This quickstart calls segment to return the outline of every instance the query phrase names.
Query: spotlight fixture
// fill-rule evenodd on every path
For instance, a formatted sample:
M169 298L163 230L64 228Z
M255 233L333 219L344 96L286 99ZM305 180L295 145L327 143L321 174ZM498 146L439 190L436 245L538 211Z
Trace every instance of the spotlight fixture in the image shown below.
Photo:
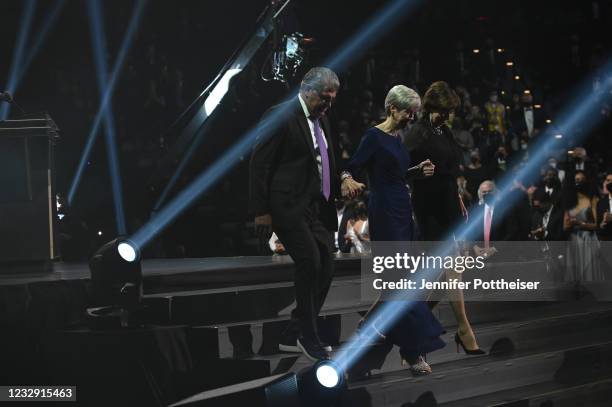
M514 79L517 80L521 79L520 78L520 76L519 75L515 75Z
M93 318L104 318L109 323L105 325L118 325L110 321L120 317L120 326L127 326L130 312L138 309L142 299L142 271L139 250L133 242L122 238L116 238L102 246L91 258L89 264L91 275L92 296L95 304L103 307L88 309L88 315Z
M327 388L333 388L337 386L341 381L341 377L340 373L335 366L330 363L322 363L317 367L315 372L317 380L321 385Z
M534 107L535 109L539 109L543 106L540 104L535 104Z
M497 51L498 53L502 53L504 50L502 48L498 48Z
M553 136L557 139L562 139L563 137L563 135L561 134L556 134Z
M346 387L344 373L340 367L332 360L322 360L309 367L301 371L298 376L300 398L309 405L326 406L335 404L342 394Z
M473 53L476 54L477 54L481 51L478 49L473 49Z
M551 119L547 119L544 121L548 124L552 123L552 120Z
M526 89L525 91L524 89L524 94L530 94L531 93L530 90Z
M506 66L511 67L515 64L511 61L507 61L509 62L506 62Z

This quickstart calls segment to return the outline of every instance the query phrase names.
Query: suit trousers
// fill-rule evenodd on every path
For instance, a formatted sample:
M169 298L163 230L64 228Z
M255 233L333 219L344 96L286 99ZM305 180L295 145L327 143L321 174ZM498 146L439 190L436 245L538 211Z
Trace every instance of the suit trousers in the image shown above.
M304 215L300 219L284 224L275 224L273 219L274 230L295 264L295 273L294 277L295 285L296 306L292 313L292 321L288 329L306 336L312 336L317 337L317 317L323 305L331 284L334 268L332 235L318 218L318 204L314 202L306 208Z

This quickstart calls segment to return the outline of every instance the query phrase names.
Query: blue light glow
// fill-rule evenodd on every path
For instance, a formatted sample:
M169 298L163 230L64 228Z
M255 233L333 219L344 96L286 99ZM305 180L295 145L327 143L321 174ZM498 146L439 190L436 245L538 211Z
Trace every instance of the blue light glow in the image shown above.
M176 196L133 235L131 240L141 249L162 231L199 197L218 181L250 152L253 146L269 137L280 124L283 115L287 114L289 106L284 104L285 108L277 109L248 132L209 168L205 170L187 187ZM405 17L408 11L412 10L421 1L396 0L391 2L380 12L362 26L355 35L351 38L323 65L337 71L344 69L359 58L364 51L388 32ZM285 101L295 97L298 90L294 90Z
M13 51L13 58L5 90L14 95L17 85L17 81L21 71L28 37L32 23L35 10L35 0L27 0L24 2L23 13L20 22L15 47ZM6 103L2 103L0 106L0 120L7 120L10 110L10 104Z
M539 169L559 144L559 140L555 136L560 130L562 134L573 134L576 142L585 137L588 133L597 123L593 118L601 101L601 94L594 93L591 88L595 75L589 75L577 88L570 102L561 111L555 121L557 128L550 126L538 138L530 149L529 161L515 172L509 171L497 182L498 191L497 199L504 202L503 206L496 207L496 212L503 216L504 212L513 206L516 202L516 194L512 193L515 179L520 179L529 182L539 175ZM378 336L377 330L384 332L405 312L410 308L412 304L403 292L403 299L399 301L387 301L372 314L362 328L360 336L354 335L340 351L336 356L336 361L341 369L347 370L368 348L368 343ZM474 233L475 227L481 227L483 219L482 215L470 218L468 222L458 225L448 237L446 241L459 240L464 240ZM444 243L433 255L447 256L453 252L453 245ZM597 71L605 73L605 77L612 75L612 59ZM436 279L435 271L430 271L421 277L429 279ZM416 291L411 298L416 298ZM612 87L609 82L607 86Z
M122 43L114 64L113 69L105 88L101 99L101 103L86 141L83 152L68 193L67 199L69 206L73 205L77 189L81 181L97 136L103 118L106 110L110 104L116 85L119 75L132 44L135 33L140 23L145 8L146 0L138 0L134 7L131 18Z

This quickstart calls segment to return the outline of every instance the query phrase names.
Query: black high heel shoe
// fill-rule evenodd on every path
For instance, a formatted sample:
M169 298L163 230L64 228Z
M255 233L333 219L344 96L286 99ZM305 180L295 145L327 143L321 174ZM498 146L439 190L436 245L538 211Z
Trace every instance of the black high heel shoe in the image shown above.
M481 355L486 354L486 352L479 348L478 349L470 350L466 348L458 333L456 333L454 338L457 348L457 353L459 353L459 345L467 355Z

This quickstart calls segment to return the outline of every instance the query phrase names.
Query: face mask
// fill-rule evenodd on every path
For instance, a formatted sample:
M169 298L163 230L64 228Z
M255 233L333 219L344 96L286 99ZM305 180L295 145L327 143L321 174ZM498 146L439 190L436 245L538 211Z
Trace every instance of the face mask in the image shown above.
M585 193L587 190L587 184L584 182L576 182L575 186L577 191L583 193Z
M495 200L495 194L493 193L488 193L483 195L483 201L490 206L494 204Z
M548 163L550 167L555 168L557 167L557 163L553 161Z

